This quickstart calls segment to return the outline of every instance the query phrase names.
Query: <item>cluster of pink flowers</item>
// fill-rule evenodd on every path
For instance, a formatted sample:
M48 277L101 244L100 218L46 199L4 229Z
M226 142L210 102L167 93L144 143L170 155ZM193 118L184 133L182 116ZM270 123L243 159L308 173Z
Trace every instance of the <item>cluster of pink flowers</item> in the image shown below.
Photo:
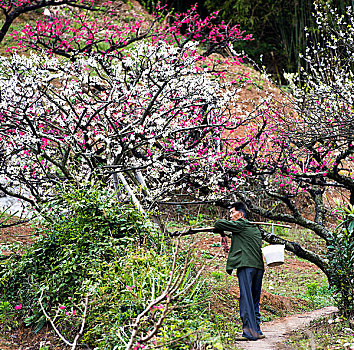
M72 309L71 311L67 311L64 313L68 316L74 315L73 316L76 314L76 311ZM59 306L60 311L61 310L64 310L68 308L66 307L68 306L63 305ZM72 300L73 299L72 297L68 297L68 300Z
M66 315L68 316L73 315L73 317L76 313L76 311L74 310L70 311L66 311ZM63 305L58 308L61 310L65 310L66 308L67 307Z
M130 286L126 285L126 288L129 292L132 291L133 288L135 288L135 285Z
M137 342L134 348L133 349L133 350L144 349L145 347L146 346Z
M150 308L153 310L163 310L164 308L164 306L160 304L161 305L154 305Z

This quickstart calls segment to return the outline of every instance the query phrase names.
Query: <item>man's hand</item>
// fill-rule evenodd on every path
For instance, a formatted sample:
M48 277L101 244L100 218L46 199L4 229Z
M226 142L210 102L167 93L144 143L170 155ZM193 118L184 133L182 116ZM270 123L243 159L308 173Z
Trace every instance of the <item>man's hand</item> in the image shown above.
M221 246L226 254L228 254L230 249L229 248L227 238L225 235L222 235L221 242Z

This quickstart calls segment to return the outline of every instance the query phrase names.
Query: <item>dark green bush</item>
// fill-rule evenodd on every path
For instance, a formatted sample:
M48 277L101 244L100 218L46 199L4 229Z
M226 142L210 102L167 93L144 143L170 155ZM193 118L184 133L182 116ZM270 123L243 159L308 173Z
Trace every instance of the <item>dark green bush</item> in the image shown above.
M331 236L330 244L328 247L328 256L331 275L331 284L335 301L341 313L346 317L354 317L354 207L350 205L348 206L350 207L341 209L340 213L342 217L338 226Z
M47 321L39 302L40 299L45 310L55 321L56 326L67 339L74 339L81 325L84 307L83 300L88 296L88 312L85 325L85 329L80 341L98 349L125 349L131 335L133 322L152 300L163 293L172 277L176 281L182 273L181 282L173 293L169 302L165 300L149 311L139 328L139 337L150 331L166 306L169 311L154 338L148 341L146 345L162 344L169 343L170 349L189 349L195 341L207 341L213 332L213 325L209 322L208 292L205 286L195 278L198 269L185 249L178 253L175 268L173 249L171 245L165 245L164 240L147 216L141 214L134 208L116 201L114 194L93 185L79 189L63 188L58 191L57 200L51 203L43 213L46 219L40 222L39 237L35 243L21 252L17 247L10 257L0 262L0 299L12 305L23 304L22 309L15 312L28 324L39 330Z
M118 256L124 256L127 243L133 240L136 246L144 244L147 248L154 244L155 231L150 221L130 206L117 202L114 195L95 187L86 187L70 191L65 188L58 190L58 199L46 208L46 219L40 222L39 237L35 243L24 251L23 255L14 252L9 259L3 260L0 265L0 291L1 299L14 303L20 303L24 306L22 312L28 316L25 320L27 324L38 323L43 326L45 320L38 304L38 299L41 289L45 287L48 291L45 296L49 307L61 303L69 297L82 292L82 285L85 280L90 280L90 284L94 283L100 277L89 272L96 269L104 263L108 263Z

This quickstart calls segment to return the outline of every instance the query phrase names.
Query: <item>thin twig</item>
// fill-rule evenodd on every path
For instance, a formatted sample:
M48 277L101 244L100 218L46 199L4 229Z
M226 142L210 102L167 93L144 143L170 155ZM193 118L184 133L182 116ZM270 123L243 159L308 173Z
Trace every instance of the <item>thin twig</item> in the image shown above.
M88 300L89 296L87 295L86 294L85 300L85 304L82 321L81 328L79 332L76 336L73 343L72 348L71 350L75 350L77 343L77 342L79 338L83 333L86 319L87 315L88 304Z
M161 295L150 302L147 306L137 317L132 327L133 329L128 343L125 350L130 350L133 346L138 334L140 323L144 317L148 314L153 306L165 300L162 313L154 323L153 329L148 332L145 336L141 336L137 341L140 343L144 343L150 340L159 330L165 318L174 308L170 306L171 300L177 300L182 296L187 293L190 288L195 284L204 269L205 265L201 267L195 277L191 279L187 285L182 290L178 292L178 290L185 281L186 275L191 262L191 249L188 250L187 256L184 265L175 277L177 256L179 251L179 238L173 253L173 265L170 278L164 291Z

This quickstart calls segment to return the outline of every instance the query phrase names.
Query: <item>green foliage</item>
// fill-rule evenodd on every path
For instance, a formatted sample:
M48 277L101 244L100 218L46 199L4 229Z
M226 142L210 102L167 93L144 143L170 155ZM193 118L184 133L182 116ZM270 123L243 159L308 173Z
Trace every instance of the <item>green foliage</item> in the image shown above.
M33 245L25 249L23 255L19 255L16 251L7 259L3 260L0 264L0 294L3 299L11 302L23 304L28 314L25 323L43 325L45 320L39 307L38 300L40 290L45 287L48 291L46 295L47 307L61 303L69 297L81 292L86 280L94 284L99 276L90 277L90 271L99 268L103 263L107 263L117 256L124 256L127 243L133 240L138 245L144 244L148 246L154 245L154 232L151 222L130 206L117 203L115 196L96 187L84 187L79 189L70 191L66 188L58 189L57 200L48 206L46 219L41 222L40 236Z
M214 270L211 274L212 277L217 281L221 281L225 279L225 274L221 272L215 271Z
M339 213L342 217L337 228L330 237L330 244L328 247L328 253L329 265L331 276L331 283L334 295L335 301L342 314L348 317L354 316L354 207L350 205L346 208L340 208Z
M16 315L13 307L9 302L5 301L0 301L0 319L1 329L2 333L6 333L7 331L11 331L12 329L18 325L18 323L16 319Z
M150 301L162 294L167 286L172 268L172 263L169 254L161 254L155 251L142 248L134 250L132 246L128 247L129 253L124 259L117 260L94 272L100 274L100 279L91 298L91 312L88 319L89 328L84 337L85 342L96 343L99 349L125 349L131 334L131 321L146 308ZM149 328L153 320L160 316L165 307L171 308L171 312L166 317L164 324L154 338L154 342L161 344L173 341L176 349L188 349L190 343L194 341L198 333L208 334L206 329L211 327L210 322L203 319L207 317L207 309L205 302L207 294L204 286L200 283L196 283L183 297L172 301L167 307L165 302L154 306L144 319L143 327ZM190 283L194 275L195 267L192 263L188 268L179 289L180 293ZM180 255L181 263L184 259Z
M197 214L196 216L192 215L185 215L184 219L187 221L190 226L198 226L204 224L206 219L206 215L202 214Z
M318 36L318 30L315 17L313 15L315 2L308 0L300 1L294 0L285 2L281 0L205 0L200 2L204 11L203 6L208 11L220 11L220 16L225 22L234 24L240 24L241 29L253 34L254 41L238 41L235 46L236 51L244 52L253 59L257 61L260 56L263 56L263 64L267 67L267 71L273 74L278 79L279 83L284 80L281 76L283 70L290 72L299 72L301 64L300 54L304 54L307 46L313 42L317 42L322 39ZM330 0L317 2L322 6L336 8L338 12L345 15L347 6L353 7L352 1L347 1ZM186 5L178 10L185 10Z
M314 308L320 308L328 305L328 300L332 299L330 290L329 289L327 285L322 285L315 281L316 282L311 282L306 284L305 298L307 298L311 303L311 307Z
M306 48L307 41L304 32L305 26L310 27L314 24L311 15L313 8L312 1L307 0L302 2L292 1L286 2L278 0L273 1L269 0L232 0L224 1L206 0L205 5L210 10L220 10L221 17L227 22L231 21L234 24L240 24L242 29L253 34L255 40L249 43L243 42L237 43L236 50L243 50L250 56L255 59L262 55L264 56L264 62L270 71L279 75L284 68L288 71L297 71L299 63L298 55Z
M11 318L14 311L14 306L20 303L24 306L16 313L22 317L26 325L32 325L37 332L47 321L40 306L39 299L61 333L69 340L74 338L81 326L85 297L89 301L84 333L80 341L98 349L125 349L132 334L132 325L141 311L148 310L140 324L137 339L152 329L165 310L166 314L154 337L145 344L149 345L170 343L172 349L189 349L194 342L214 342L214 326L210 319L208 299L209 294L203 283L195 279L198 268L187 251L180 251L175 257L172 245L166 244L148 218L129 205L125 205L116 201L115 194L95 186L85 186L79 189L59 188L57 194L57 199L44 210L46 220L41 221L38 240L31 246L23 250L21 255L14 245L12 255L0 263L0 297L4 300L1 323ZM147 308L151 301L164 293L170 282L174 287L170 296L153 305L151 309Z
M354 231L354 206L350 204L348 204L348 208L342 208L340 212L344 217L340 222L336 228L336 230L343 227L348 233L352 235Z
M206 259L210 259L214 258L214 254L213 256L209 251L205 250L201 250L201 254L202 258Z

